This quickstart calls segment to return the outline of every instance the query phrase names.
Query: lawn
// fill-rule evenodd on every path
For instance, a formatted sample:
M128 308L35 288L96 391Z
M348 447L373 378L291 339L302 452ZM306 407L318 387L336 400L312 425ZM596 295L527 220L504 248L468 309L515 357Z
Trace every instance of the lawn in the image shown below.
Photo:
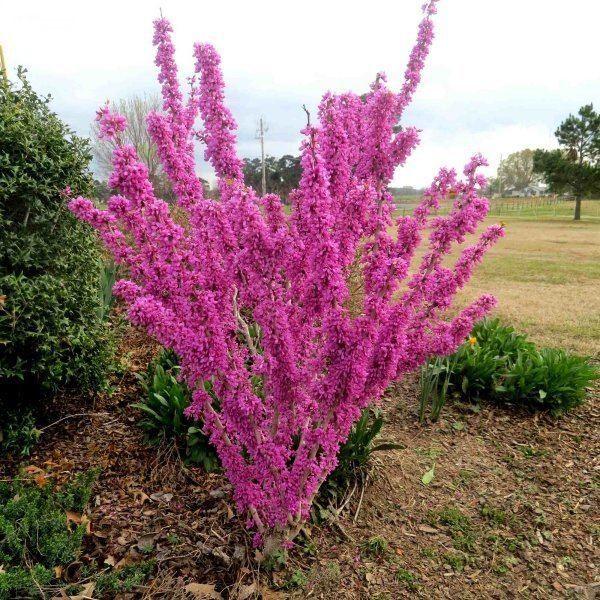
M503 208L511 204L523 203L525 199L514 199L507 201L493 201L491 214L485 224L505 222L507 235L488 253L464 291L456 298L460 307L483 293L493 293L499 301L495 313L507 322L528 333L535 342L545 346L561 347L585 355L600 357L600 212L600 201L584 201L582 209L583 219L579 222L572 221L573 203L566 201L553 206L538 203L507 211ZM450 263L458 256L458 250L452 254ZM443 206L440 213L446 213L449 206ZM499 203L504 207L498 210Z
M598 357L600 350L600 219L589 218L577 223L567 218L551 218L503 217L506 227L506 236L489 253L460 298L465 301L485 292L492 292L498 299L497 314L508 322L528 332L533 340L547 346L563 347L579 353ZM489 217L488 222L497 222L499 218Z

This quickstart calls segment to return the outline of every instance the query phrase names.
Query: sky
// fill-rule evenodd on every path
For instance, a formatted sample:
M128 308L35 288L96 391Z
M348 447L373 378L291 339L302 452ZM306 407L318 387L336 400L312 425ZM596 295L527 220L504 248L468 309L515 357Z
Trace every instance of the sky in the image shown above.
M193 71L192 48L194 41L212 42L221 54L229 105L239 125L239 154L243 157L257 157L260 151L256 135L257 120L262 116L268 124L266 152L273 155L297 154L305 117L303 103L314 113L324 91L363 93L378 71L386 71L390 88L399 89L410 49L415 41L422 0L367 1L305 0L298 2L271 0L201 2L192 0L105 0L99 2L65 0L4 2L0 11L0 39L11 77L19 64L26 67L35 90L53 95L53 108L79 135L88 135L97 107L106 101L158 91L152 44L152 20L161 13L172 21L181 77ZM436 35L421 84L401 123L422 129L420 146L395 174L393 185L426 186L441 166L461 167L474 152L482 152L490 162L489 175L494 173L501 156L529 147L555 147L553 132L562 119L590 101L600 106L600 76L597 26L600 21L600 0L440 0L435 22ZM199 175L212 178L207 165L199 163Z

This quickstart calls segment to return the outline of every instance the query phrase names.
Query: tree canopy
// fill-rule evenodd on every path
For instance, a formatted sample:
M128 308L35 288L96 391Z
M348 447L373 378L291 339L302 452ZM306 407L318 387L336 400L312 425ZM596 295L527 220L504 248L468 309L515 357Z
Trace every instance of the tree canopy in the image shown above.
M266 180L266 188L268 193L274 193L279 195L283 199L287 198L290 191L298 187L301 173L300 158L289 155L285 155L279 158L268 156L265 158ZM254 189L257 193L261 194L261 161L259 158L249 159L244 159L243 171L245 183Z
M577 115L571 115L561 123L555 133L560 149L550 151L538 149L534 154L534 171L542 175L551 190L558 193L569 192L575 195L576 203L574 219L579 221L581 213L581 199L586 195L600 192L600 114L594 111L592 103L580 108Z
M534 150L530 149L525 149L510 154L500 162L498 169L498 177L501 181L502 190L513 188L521 190L531 185L539 182L541 178L539 174L534 172L533 165Z

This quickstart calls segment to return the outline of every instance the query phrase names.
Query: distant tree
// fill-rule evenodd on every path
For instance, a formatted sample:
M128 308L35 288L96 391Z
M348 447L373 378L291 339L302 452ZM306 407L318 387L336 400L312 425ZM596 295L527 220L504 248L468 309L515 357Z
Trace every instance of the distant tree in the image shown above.
M533 167L534 150L529 149L525 149L510 154L500 162L495 184L498 188L499 192L511 188L521 190L528 186L540 182L541 178L539 174L534 172Z
M390 187L389 189L392 194L396 197L409 196L421 196L424 190L423 188L416 188L412 186L403 186L401 187Z
M490 197L496 194L500 194L502 191L502 180L498 177L489 177L488 180L487 185L485 189L485 194Z
M111 195L111 191L108 185L107 181L102 181L94 178L93 183L93 196L103 204L105 204Z
M537 150L534 155L534 172L541 174L552 191L559 192L569 191L575 195L575 209L574 220L581 220L581 201L584 195L600 192L600 115L594 111L593 105L589 104L579 108L578 116L570 115L556 130L555 135L561 148L553 151Z
M290 191L298 187L301 173L300 158L289 155L284 155L278 159L272 156L266 156L265 160L267 193L277 193L282 199L286 199ZM244 177L246 185L252 187L257 193L261 193L261 162L259 158L251 159L246 158L244 161Z
M112 110L126 117L128 126L124 134L124 141L130 144L135 148L138 155L148 169L150 180L158 196L166 200L171 200L173 196L170 183L159 160L156 147L147 130L146 123L146 115L151 111L161 110L163 101L156 95L136 95L111 103ZM102 175L108 175L112 170L112 154L116 145L113 140L104 139L99 136L98 125L95 121L92 127L93 149L94 157Z

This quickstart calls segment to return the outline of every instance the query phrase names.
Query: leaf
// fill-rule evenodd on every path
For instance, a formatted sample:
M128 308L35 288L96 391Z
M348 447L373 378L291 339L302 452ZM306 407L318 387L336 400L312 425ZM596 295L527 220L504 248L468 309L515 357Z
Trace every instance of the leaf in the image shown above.
M539 389L539 395L540 399L542 399L546 398L547 394L545 390L541 389Z
M452 428L457 431L461 431L464 430L464 423L461 421L456 421L452 423Z
M431 469L426 472L422 477L421 480L424 485L428 485L433 481L435 474L435 463L434 463Z
M400 443L386 442L382 442L372 447L371 451L373 452L387 450L406 449L406 445Z
M96 585L94 581L91 581L83 586L83 588L80 593L75 595L69 596L69 600L93 600L93 593Z
M193 582L185 586L184 590L196 598L200 600L206 600L210 599L221 600L222 598L221 594L215 590L214 584L202 584Z

